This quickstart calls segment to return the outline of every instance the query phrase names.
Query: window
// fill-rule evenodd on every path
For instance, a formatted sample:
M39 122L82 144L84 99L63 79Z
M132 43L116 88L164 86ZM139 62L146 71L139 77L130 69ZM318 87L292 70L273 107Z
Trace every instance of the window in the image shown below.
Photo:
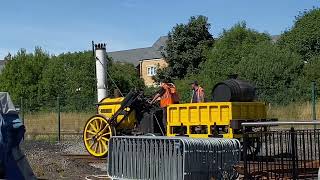
M156 67L152 66L148 67L147 68L147 74L148 76L152 76L156 75Z

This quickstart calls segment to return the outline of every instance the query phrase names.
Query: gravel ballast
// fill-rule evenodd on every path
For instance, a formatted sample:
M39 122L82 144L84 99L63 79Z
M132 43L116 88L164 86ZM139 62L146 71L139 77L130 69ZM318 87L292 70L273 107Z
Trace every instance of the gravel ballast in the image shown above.
M34 172L39 179L88 179L89 176L104 175L108 174L101 167L105 166L100 163L96 169L92 164L87 162L76 159L69 158L66 154L87 154L81 141L71 141L59 143L54 142L42 141L24 141L21 147L24 151L29 162Z

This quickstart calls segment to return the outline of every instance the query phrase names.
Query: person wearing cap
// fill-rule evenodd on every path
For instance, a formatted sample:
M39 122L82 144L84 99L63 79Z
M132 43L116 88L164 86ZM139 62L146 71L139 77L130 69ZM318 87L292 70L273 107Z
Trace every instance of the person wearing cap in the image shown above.
M204 90L200 85L199 87L198 81L193 81L191 84L192 88L192 92L191 103L197 103L204 102L204 96L205 98Z
M175 86L170 79L164 79L160 84L161 87L154 97L150 103L154 103L155 101L160 100L160 107L162 108L163 112L163 122L164 130L166 131L167 112L167 106L171 104L175 104L179 103L179 98Z

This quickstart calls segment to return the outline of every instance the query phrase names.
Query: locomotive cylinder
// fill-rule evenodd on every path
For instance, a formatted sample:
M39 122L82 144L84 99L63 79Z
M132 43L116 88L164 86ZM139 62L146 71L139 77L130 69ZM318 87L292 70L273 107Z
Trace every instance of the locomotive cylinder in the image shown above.
M229 79L227 80L219 83L215 85L212 91L212 97L214 102L249 102L254 101L256 96L255 87L248 82L243 80L237 79Z

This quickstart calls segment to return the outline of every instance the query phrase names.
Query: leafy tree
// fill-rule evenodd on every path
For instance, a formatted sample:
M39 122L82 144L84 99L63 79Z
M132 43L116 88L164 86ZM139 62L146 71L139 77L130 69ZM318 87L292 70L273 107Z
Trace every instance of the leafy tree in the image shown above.
M40 100L38 95L42 87L38 85L42 77L42 70L46 65L49 59L49 55L40 48L36 46L34 53L29 54L23 49L17 52L17 55L13 56L8 62L2 72L0 78L0 91L8 91L11 95L14 101L18 102L21 97L27 100L27 105L36 109L38 104Z
M320 85L320 75L319 71L320 67L320 55L316 56L315 56L310 59L309 62L306 63L304 67L304 75L306 79L308 82L315 81Z
M56 98L60 97L62 111L80 111L92 109L96 100L96 87L95 62L91 52L87 51L70 53L65 53L55 56L50 56L39 48L36 48L34 53L27 54L25 50L20 50L16 56L11 57L0 75L0 91L8 91L17 103L22 97L25 101L24 106L29 110L53 110L56 106ZM143 82L139 77L137 72L134 66L130 64L114 62L108 58L108 71L117 85L123 93L128 93L133 87L143 88ZM113 83L109 79L109 86L112 91L115 87Z
M206 84L202 84L203 80L198 78L199 75L197 74L189 74L191 75L187 75L184 79L179 80L175 80L174 82L176 86L179 96L181 104L182 103L190 103L192 95L191 83L195 80L198 80L200 86L206 89ZM208 96L207 92L204 94Z
M69 110L80 110L93 105L96 99L95 76L95 62L90 51L85 51L84 52L64 53L57 56L53 56L49 61L48 65L43 71L43 77L40 83L43 88L41 89L43 90L41 96L44 102L55 99L59 96L63 105Z
M110 95L112 96L113 90L117 88L118 87L123 94L124 94L128 93L131 89L136 88L144 88L144 84L143 80L139 77L138 71L136 69L133 64L126 63L120 62L115 62L111 60L111 62L108 68L108 72L111 77L114 80L112 81L109 76L108 79L108 83L110 91Z
M303 64L299 55L290 51L286 49L281 49L275 45L270 42L262 42L252 49L252 51L238 63L235 69L241 77L255 84L256 88L258 88L258 94L260 98L268 102L273 102L285 104L294 101L301 99L301 94L298 93L297 79L298 79L300 75L302 70Z
M207 21L208 21L207 17L203 16L198 16L196 17L192 16L187 24L177 24L168 34L167 45L165 49L164 57L167 62L169 66L162 71L162 73L160 69L158 79L160 79L167 76L175 78L182 78L188 73L196 73L199 68L199 64L206 60L203 54L203 50L208 46L210 46L213 42L213 36L209 33L210 25Z
M320 87L320 75L318 72L318 71L320 67L320 55L316 56L314 56L307 62L305 62L305 64L303 68L303 71L300 76L298 80L298 86L299 86L298 90L302 100L310 100L311 96L311 82L314 81L316 82L317 88L319 91Z
M90 109L96 101L96 86L95 65L95 61L92 56L92 53L88 51L83 52L65 53L51 58L48 66L43 72L42 85L44 88L43 98L55 99L57 96L61 97L61 101L66 110L74 110L76 111L86 109ZM123 93L128 93L132 88L143 86L143 82L139 77L136 70L133 65L126 63L113 62L108 56L108 72L116 84L107 76L108 82L109 95L113 96L113 91L117 85Z
M267 41L270 42L271 40L270 36L264 33L260 33L246 27L246 24L243 22L237 24L230 29L224 31L221 37L219 37L214 46L205 53L207 60L201 64L201 72L197 77L199 81L201 80L207 90L207 94L212 92L210 91L216 83L220 81L224 80L231 74L236 74L238 73L236 68L237 64L247 57L254 49L257 44Z
M308 10L301 13L297 16L294 24L292 28L282 34L278 42L279 45L284 48L289 48L289 49L302 55L304 61L308 61L312 56L319 55L320 51L320 8L313 8L315 9Z

